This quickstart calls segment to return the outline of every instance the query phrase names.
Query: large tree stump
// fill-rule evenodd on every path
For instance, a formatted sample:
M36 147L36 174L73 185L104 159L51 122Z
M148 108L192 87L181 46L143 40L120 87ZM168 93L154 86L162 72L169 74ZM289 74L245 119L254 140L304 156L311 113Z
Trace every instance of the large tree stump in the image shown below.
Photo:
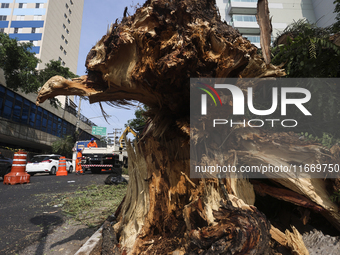
M133 148L128 144L130 178L127 194L118 218L118 222L114 227L119 243L118 247L122 254L164 254L172 252L194 254L270 254L270 225L265 216L252 205L255 199L253 186L247 179L190 179L189 162L190 158L189 141L190 127L192 132L196 129L189 126L190 77L227 77L260 78L284 76L283 70L265 62L257 53L257 48L231 27L221 21L213 0L191 0L153 1L149 0L132 16L126 17L118 24L113 24L107 34L91 49L86 61L88 75L70 81L58 76L50 79L40 90L37 102L41 103L48 98L58 95L78 95L87 96L91 103L96 102L107 101L114 105L126 105L136 100L146 104L150 109L146 114L151 120L139 142ZM256 133L226 130L225 137L230 136L225 146L205 156L204 160L212 162L217 160L216 155L230 156L230 160L250 163L254 160L272 164L284 163L290 161L291 151L295 147L295 158L307 154L320 161L324 160L318 146L310 145L306 147L296 136L289 134L278 134L260 130ZM336 210L336 205L329 200L323 180L299 180L288 177L278 180L286 189L301 195L304 199L292 199L289 192L280 198L300 205L305 204L314 208L321 208L322 213L339 228L339 216ZM256 191L266 192L265 187L254 183ZM325 160L335 161L334 155L329 154ZM198 139L197 143L203 143L205 139Z

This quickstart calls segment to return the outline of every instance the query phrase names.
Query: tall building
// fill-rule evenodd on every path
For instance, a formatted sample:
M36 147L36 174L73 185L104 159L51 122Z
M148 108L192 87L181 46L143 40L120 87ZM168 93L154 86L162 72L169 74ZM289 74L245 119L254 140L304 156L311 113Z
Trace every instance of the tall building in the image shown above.
M334 12L335 6L333 2L335 1L333 0L312 0L314 11L315 12L316 22L319 27L326 27L332 25L335 21L336 14Z
M32 42L34 45L33 51L37 54L36 56L42 61L37 68L42 69L51 60L60 60L62 65L67 67L76 74L81 28L84 0L0 0L0 32L8 33L11 38L17 38L19 41Z
M281 32L290 24L297 20L305 18L312 23L318 22L317 25L324 27L333 23L335 20L333 0L291 0L287 1L277 0L268 0L270 15L272 18L272 25L273 29L272 36L275 38L277 34ZM221 15L222 20L224 20L230 25L238 29L241 34L258 47L260 47L260 31L255 17L257 10L257 0L216 0L216 3Z
M50 60L60 60L62 66L68 67L75 74L77 69L78 56L84 0L0 0L0 32L5 33L21 42L32 42L34 46L32 50L42 62L36 68L43 69ZM6 82L2 70L0 70L0 149L5 147L20 148L35 152L47 152L51 150L51 144L60 137L74 134L77 124L80 132L80 140L86 140L92 138L91 134L93 123L83 115L77 113L77 107L72 98L64 96L58 98L61 102L62 106L54 109L47 101L39 106L35 106L36 94L25 94L19 91L15 92L6 87Z

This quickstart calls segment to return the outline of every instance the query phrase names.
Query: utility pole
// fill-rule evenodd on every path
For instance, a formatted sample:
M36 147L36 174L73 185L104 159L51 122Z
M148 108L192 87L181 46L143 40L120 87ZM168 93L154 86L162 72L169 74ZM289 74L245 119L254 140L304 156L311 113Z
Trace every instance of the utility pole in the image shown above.
M81 104L81 97L79 97L79 102L77 116L76 129L76 133L78 131L80 124L80 118Z
M108 135L111 134L109 135L113 134L114 135L113 138L113 143L114 147L116 144L116 140L117 134L118 136L121 132L122 128L114 128L113 131L113 133L108 133Z

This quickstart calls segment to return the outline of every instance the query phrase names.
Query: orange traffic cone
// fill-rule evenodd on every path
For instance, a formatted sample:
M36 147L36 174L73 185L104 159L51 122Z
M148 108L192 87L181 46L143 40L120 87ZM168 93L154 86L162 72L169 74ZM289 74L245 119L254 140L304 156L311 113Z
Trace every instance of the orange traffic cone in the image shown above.
M67 176L66 163L66 158L64 157L60 157L59 161L58 170L56 174L56 176Z
M26 163L27 153L22 151L18 151L18 152L14 154L13 162L12 165L11 172L4 176L4 180L3 183L6 184L11 184L11 185L20 183L21 184L30 182L30 175L25 172Z

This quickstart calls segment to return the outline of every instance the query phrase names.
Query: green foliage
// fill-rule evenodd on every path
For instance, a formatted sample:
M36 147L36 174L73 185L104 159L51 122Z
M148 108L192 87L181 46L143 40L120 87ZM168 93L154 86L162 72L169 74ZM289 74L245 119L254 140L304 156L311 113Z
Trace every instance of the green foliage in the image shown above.
M290 25L281 33L287 35L287 41L283 44L277 45L278 41L274 42L274 47L272 51L273 56L272 63L276 65L283 63L285 63L285 68L287 73L287 77L338 77L340 74L340 48L334 44L329 40L330 32L326 29L317 27L315 24L311 24L304 20L300 20Z
M300 134L305 137L305 140L315 142L320 143L325 147L330 148L335 144L339 142L340 142L340 139L334 139L336 138L332 135L328 133L323 133L321 138L317 137L319 136L315 136L312 134L307 133L309 132L301 132Z
M340 203L340 190L336 191L334 191L334 192L330 197L331 201L336 203Z
M67 194L63 193L57 194L53 197L53 201L50 206L58 205L62 205L61 209L63 213L72 218L76 221L86 225L90 227L96 227L101 225L108 216L114 213L126 194L127 186L126 184L112 185L106 185L92 185L82 189L77 190L76 192Z
M60 75L66 78L72 78L77 77L74 73L70 72L69 68L61 66L60 61L51 60L50 62L46 64L44 69L40 70L36 70L38 63L42 61L35 57L35 53L31 52L33 44L20 42L15 39L10 38L6 33L0 33L0 69L3 69L7 87L15 91L20 89L25 93L37 92L40 87L50 78L56 75ZM51 99L49 103L56 107L57 99Z
M291 131L299 133L303 132L309 134L304 137L312 139L319 137L316 141L328 147L336 142L340 137L340 110L340 102L338 99L340 96L340 87L336 86L335 79L323 79L315 78L290 80L288 85L287 79L284 78L276 80L276 87L286 87L295 86L308 89L314 99L304 104L304 105L313 116L306 116L301 113L300 109L292 105L287 105L287 119L293 118L298 122L297 126L291 129L283 127L277 123L273 128L270 126L265 126L276 131L282 131L284 132ZM272 86L268 84L264 86L258 87L255 92L254 98L254 108L261 110L270 109L273 101L272 96ZM277 110L272 114L262 119L282 119L281 112L281 104L278 104ZM248 112L247 114L247 118L252 119L261 119L261 117L253 115ZM281 98L280 89L278 92L278 98ZM293 99L293 94L288 97Z
M144 115L148 109L149 108L145 105L141 106L140 108L140 106L136 109L135 114L136 118L129 120L128 121L126 125L125 123L125 127L129 126L133 129L136 130L136 128L140 127L145 125L146 121L146 117Z
M52 144L52 152L66 157L67 158L72 158L72 149L76 141L74 138L74 136L69 135L57 140Z
M108 145L106 144L111 144L111 142L112 140L106 136L101 136L101 137L98 143L97 142L99 148L100 147L105 147Z
M70 78L74 78L78 76L76 75L70 71L68 67L62 67L60 61L50 60L50 62L45 65L45 68L39 71L38 79L40 83L42 85L52 77L58 75L62 76L67 79Z
M33 44L29 43L19 43L16 39L12 39L6 34L0 32L0 68L4 70L5 77L7 86L15 91L21 88L23 92L28 93L32 92L36 92L40 85L40 84L36 77L38 72L35 69L40 60L34 56L36 54L31 52Z

